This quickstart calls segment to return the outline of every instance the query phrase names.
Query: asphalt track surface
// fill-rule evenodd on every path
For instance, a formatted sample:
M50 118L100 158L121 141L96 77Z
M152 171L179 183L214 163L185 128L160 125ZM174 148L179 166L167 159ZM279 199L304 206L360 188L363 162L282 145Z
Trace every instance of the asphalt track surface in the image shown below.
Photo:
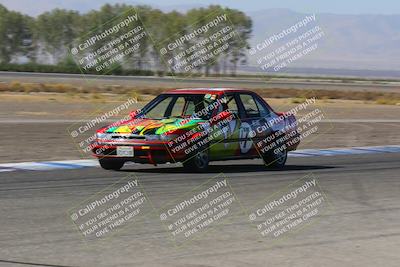
M299 80L291 80L287 79L277 80L270 80L237 78L191 78L177 79L173 77L134 76L115 76L72 74L43 73L7 72L0 72L0 82L9 82L14 81L40 83L70 83L72 84L85 82L89 84L102 85L119 85L141 87L139 86L147 87L152 86L168 88L181 87L213 87L244 88L248 89L261 88L295 89L314 90L338 90L361 91L398 92L400 86L399 82L383 83L379 83L366 81L345 83L329 81L310 81L306 78Z
M214 163L209 172L201 174L188 174L176 165L163 165L156 167L144 165L131 165L118 172L106 171L99 168L89 168L73 170L37 171L24 171L0 173L0 266L189 266L193 267L214 266L399 266L400 258L400 153L385 153L348 156L290 158L284 171L265 169L259 160L230 161ZM84 242L67 215L68 209L124 177L135 175L145 189L156 210L163 206L166 202L173 201L221 172L226 176L237 197L246 209L250 210L260 201L310 173L315 177L331 204L330 208L316 217L316 221L279 242L269 242L255 237L253 228L247 220L226 224L202 235L197 240L179 248L174 247L169 234L163 226L156 211L141 222L132 222L105 241Z

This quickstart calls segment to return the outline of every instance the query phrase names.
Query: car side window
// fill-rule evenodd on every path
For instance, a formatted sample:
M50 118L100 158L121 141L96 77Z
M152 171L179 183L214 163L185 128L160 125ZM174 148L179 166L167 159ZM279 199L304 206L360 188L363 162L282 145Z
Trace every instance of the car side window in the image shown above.
M184 97L178 97L175 102L172 108L171 112L171 116L174 117L178 117L182 116L184 105L185 107L186 101Z
M186 117L192 115L195 111L196 106L195 101L195 99L191 97L186 97L180 96L178 97L177 97L175 102L171 110L171 117L182 117L182 116Z
M268 108L268 107L265 106L258 97L255 97L255 101L257 105L258 109L260 113L260 117L269 117L271 112Z
M239 116L239 108L238 104L234 95L229 95L225 98L227 98L226 106L233 115L234 113L237 119Z
M251 94L240 94L240 98L242 103L245 110L245 114L247 118L256 118L260 117L260 113L259 108L255 100Z
M194 102L195 101L188 101L186 104L186 109L185 107L184 114L182 115L187 116L191 116L194 112L195 114L195 110L196 106Z

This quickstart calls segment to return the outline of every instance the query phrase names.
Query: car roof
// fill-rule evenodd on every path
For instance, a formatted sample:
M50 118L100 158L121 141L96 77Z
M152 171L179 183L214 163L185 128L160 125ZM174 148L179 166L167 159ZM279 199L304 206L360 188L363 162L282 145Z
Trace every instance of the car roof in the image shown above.
M249 92L251 91L242 89L226 88L183 88L181 89L175 89L167 91L166 93L179 94L222 94L232 92Z

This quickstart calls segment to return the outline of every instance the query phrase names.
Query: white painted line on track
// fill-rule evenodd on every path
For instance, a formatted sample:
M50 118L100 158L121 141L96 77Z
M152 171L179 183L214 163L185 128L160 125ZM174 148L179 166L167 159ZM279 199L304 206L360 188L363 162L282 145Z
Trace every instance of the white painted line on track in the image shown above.
M54 161L32 162L8 163L4 163L0 164L0 173L22 170L35 171L40 171L62 169L77 169L91 167L98 167L99 165L97 159L84 159L82 160L72 160ZM289 157L305 157L328 156L354 155L384 153L400 153L400 145L389 145L385 146L370 146L362 147L340 148L318 149L305 149L289 152Z

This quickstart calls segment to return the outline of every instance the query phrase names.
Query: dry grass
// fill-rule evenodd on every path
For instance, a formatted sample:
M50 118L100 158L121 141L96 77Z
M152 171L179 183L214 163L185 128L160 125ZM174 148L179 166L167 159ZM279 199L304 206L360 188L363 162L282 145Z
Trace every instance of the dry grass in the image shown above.
M145 99L149 95L157 95L165 91L170 90L170 88L149 87L145 88L140 88L127 86L113 85L96 86L90 85L84 86L80 86L68 84L32 83L22 83L18 81L13 81L9 83L0 83L0 92L13 92L28 93L41 92L62 93L72 97L76 97L85 98L90 97L91 99L100 101L104 98L102 94L117 94L137 98L139 101ZM265 98L290 98L292 103L302 103L306 98L315 97L326 102L333 99L350 100L359 100L372 102L377 104L392 105L400 103L400 93L389 93L362 91L318 90L280 89L276 88L272 89L259 88L251 90L256 92Z
M394 99L382 97L378 98L375 102L376 104L387 105L400 105L400 99Z
M299 103L305 99L305 98L316 97L317 99L321 99L325 102L329 102L329 100L339 99L342 100L357 100L368 101L373 102L377 104L395 104L400 103L400 93L396 93L360 91L350 91L328 90L312 90L308 91L295 89L256 89L253 90L265 98L292 98L292 103Z
M291 98L291 103L295 104L299 104L305 102L306 100L306 98L299 98L295 97L297 98Z

